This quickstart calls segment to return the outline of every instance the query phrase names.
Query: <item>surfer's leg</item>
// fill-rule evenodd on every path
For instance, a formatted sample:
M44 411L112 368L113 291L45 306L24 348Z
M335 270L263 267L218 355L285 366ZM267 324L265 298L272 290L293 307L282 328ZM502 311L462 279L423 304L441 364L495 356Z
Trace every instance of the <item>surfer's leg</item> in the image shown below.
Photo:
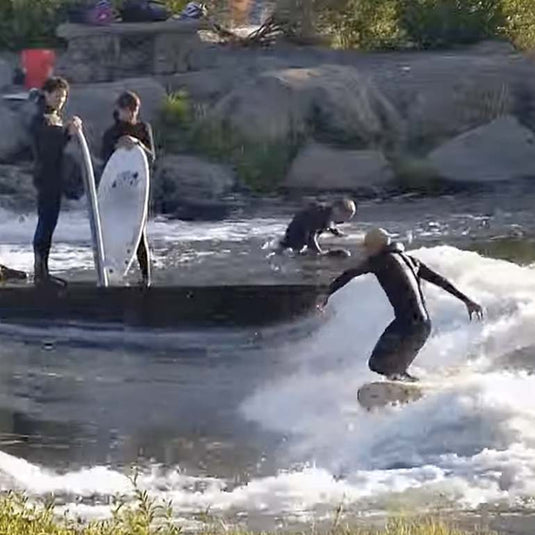
M415 378L411 375L407 373L407 370L425 344L431 332L431 321L423 321L414 324L413 323L409 332L408 332L401 345L399 357L399 366L403 369L399 372L405 380L414 380Z
M431 331L431 323L427 321L405 324L395 320L389 326L382 335L373 352L369 364L371 370L396 380L413 381L418 379L407 373L407 369L412 363L427 340Z
M403 337L403 331L398 321L394 320L385 330L379 339L373 351L368 364L371 370L382 375L389 376L398 373L397 353Z
M140 269L142 276L142 281L145 286L150 286L151 282L150 256L147 237L146 234L146 229L144 229L142 233L141 239L137 251L137 258L139 263Z

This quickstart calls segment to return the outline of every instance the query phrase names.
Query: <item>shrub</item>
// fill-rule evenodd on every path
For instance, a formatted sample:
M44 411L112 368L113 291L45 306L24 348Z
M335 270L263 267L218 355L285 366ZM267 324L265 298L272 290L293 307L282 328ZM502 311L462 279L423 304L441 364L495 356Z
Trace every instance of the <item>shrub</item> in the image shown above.
M535 2L532 0L502 0L503 27L501 29L502 34L520 49L532 49L535 45Z
M455 44L462 44L473 43L496 36L503 23L501 0L401 0L398 7L400 23L406 33L409 41L422 48L440 47Z
M25 0L5 0L0 3L0 47L14 50L42 46L48 46L55 43L55 29L61 18L61 8L65 6L66 2L61 0Z
M487 39L506 38L519 48L528 49L535 46L535 3L531 0L323 0L322 4L314 3L318 12L319 30L329 35L334 45L345 48L376 49L413 47L426 49L473 43Z
M396 46L401 42L403 33L398 21L397 0L340 0L335 3L325 6L323 12L319 14L320 28L333 36L333 45L342 48L358 48L366 50L392 48Z

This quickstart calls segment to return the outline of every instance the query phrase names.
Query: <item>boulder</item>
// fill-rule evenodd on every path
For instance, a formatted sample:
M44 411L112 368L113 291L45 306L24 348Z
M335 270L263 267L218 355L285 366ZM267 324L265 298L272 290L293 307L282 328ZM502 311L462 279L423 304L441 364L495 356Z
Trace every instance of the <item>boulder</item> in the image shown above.
M20 166L0 164L0 206L15 211L24 210L22 211L33 210L35 207L36 192L33 184L32 166Z
M0 89L3 89L12 85L13 81L14 72L12 67L9 62L5 61L4 59L0 59Z
M158 161L152 184L152 197L154 209L158 212L173 215L190 220L195 219L218 219L220 214L224 214L224 197L230 193L236 186L236 178L232 169L227 166L206 161L195 156L181 155L167 155ZM215 214L219 214L216 218Z
M20 119L19 114L0 102L0 127L2 131L0 137L0 162L4 163L12 161L18 155L26 148L28 147L29 141L28 133L24 123Z
M374 81L402 116L407 126L406 135L410 147L420 154L468 130L485 124L504 114L516 114L519 102L518 90L519 84L525 85L530 99L534 94L530 87L533 69L518 57L509 59L502 54L498 56L448 51L422 54L418 53L404 55L395 63L395 55L386 65L371 64L376 69L372 74Z
M247 78L247 74L243 69L230 71L226 69L209 69L205 70L176 74L162 78L162 80L168 90L173 92L181 90L185 90L191 97L194 101L207 102L212 102L222 97L233 89L237 85L246 82Z
M469 131L447 142L432 152L429 156L429 161L441 177L452 181L485 183L489 182L504 181L528 177L535 177L535 136L532 131L523 126L513 116L504 116L485 125Z
M319 191L333 191L337 190L367 192L375 191L385 186L394 178L394 174L387 160L381 152L372 150L342 150L315 143L311 143L301 150L293 162L284 184L285 188Z
M140 96L142 104L140 115L143 120L153 122L157 118L166 95L166 91L162 85L153 79L149 78L139 78L137 79L127 79L115 82L83 85L76 85L72 87L65 113L66 118L75 115L80 116L84 123L84 129L91 151L95 154L100 155L101 140L103 133L113 122L112 116L116 99L124 90L132 90Z
M275 70L261 74L248 83L236 88L218 102L205 119L213 125L218 125L242 139L254 143L287 143L304 136L314 137L319 140L350 145L355 148L390 148L399 144L403 136L403 123L395 109L376 87L355 68L335 65L322 65L318 67Z

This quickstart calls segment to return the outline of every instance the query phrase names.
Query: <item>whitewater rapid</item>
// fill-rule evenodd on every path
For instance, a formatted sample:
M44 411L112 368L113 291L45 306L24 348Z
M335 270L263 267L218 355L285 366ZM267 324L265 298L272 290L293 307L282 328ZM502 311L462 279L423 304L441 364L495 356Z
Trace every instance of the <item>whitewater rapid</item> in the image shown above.
M411 251L414 255L453 281L460 289L485 307L485 322L470 322L463 304L427 283L425 291L433 321L433 334L412 367L425 381L435 381L438 387L416 403L367 414L356 404L356 388L375 377L365 363L376 341L392 316L391 308L373 276L358 278L334 296L320 323L306 339L281 345L278 364L255 391L240 402L237 416L260 429L285 437L270 455L278 460L276 472L241 483L201 473L189 474L179 466L148 465L141 470L137 483L160 499L171 500L180 516L208 510L214 513L280 516L307 520L332 513L342 504L351 511L390 511L392 507L473 509L483 505L532 508L535 486L535 377L532 373L535 350L535 270L445 245ZM105 465L59 471L0 451L0 489L21 489L33 496L59 494L67 510L87 517L104 516L110 511L106 501L116 494L132 495L133 489L127 470Z
M377 377L367 369L367 359L376 341L393 316L389 304L373 276L365 276L352 282L332 298L328 308L307 337L277 345L278 356L270 371L238 405L236 417L258 429L283 437L268 455L276 460L274 473L238 481L203 472L191 473L181 467L148 463L141 468L137 483L156 497L172 501L178 514L186 516L208 510L214 513L279 516L308 520L333 513L341 505L354 512L390 511L396 507L423 510L438 507L470 510L484 505L532 509L535 490L535 346L535 270L448 246L431 246L410 252L449 279L485 308L485 322L469 322L464 304L426 283L425 292L433 321L433 334L413 365L413 372L426 381L437 383L437 388L412 405L365 413L356 402L357 387ZM102 464L60 470L0 451L0 489L20 489L32 496L59 495L64 508L87 517L101 517L110 513L109 502L114 495L134 495L128 468ZM180 236L195 234L195 240L241 241L255 235L261 241L282 231L284 222L268 219L259 221L224 225L151 222L148 233L164 248ZM75 214L66 213L59 225L53 267L66 270L75 265L91 269L88 223ZM36 221L31 217L11 218L0 212L0 226L9 238L0 246L0 260L15 268L28 269L32 252L27 242Z

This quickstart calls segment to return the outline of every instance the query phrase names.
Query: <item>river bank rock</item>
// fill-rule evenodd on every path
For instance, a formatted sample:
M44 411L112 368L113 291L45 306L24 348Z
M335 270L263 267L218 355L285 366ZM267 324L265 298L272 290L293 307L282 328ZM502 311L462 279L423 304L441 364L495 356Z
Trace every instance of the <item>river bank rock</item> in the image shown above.
M294 190L299 189L310 191L334 191L338 190L367 193L371 193L384 187L394 178L394 174L387 160L381 152L372 150L342 150L315 143L311 143L302 149L294 160L284 183L285 188Z
M134 79L126 79L116 82L81 85L74 85L71 90L65 112L66 117L77 115L82 118L84 125L84 131L88 140L91 152L97 155L100 154L101 139L105 130L113 124L113 112L115 108L115 101L124 90L131 90L138 94L142 102L140 114L142 120L152 123L156 120L161 110L166 94L165 88L158 82L151 78L136 78Z
M3 89L12 85L13 81L13 69L10 63L4 59L0 58L0 89Z
M437 171L439 176L451 181L483 183L505 181L521 178L535 178L535 136L533 132L520 124L513 116L504 116L493 121L488 124L469 131L451 140L432 152L429 156L430 163Z
M18 212L22 212L35 209L36 195L36 191L33 185L32 167L28 165L23 166L0 164L0 206L5 209Z
M264 73L232 91L220 100L208 114L207 121L250 143L282 144L291 143L298 138L305 137L358 148L391 148L399 144L403 136L403 124L399 115L391 104L374 85L354 68L337 65L323 65L313 68L276 70Z
M236 185L236 177L233 171L229 166L213 163L194 156L169 154L165 156L158 162L152 185L152 202L154 211L182 219L192 220L197 219L222 219L228 211L224 197L232 192Z
M29 146L29 137L27 129L21 120L19 114L0 102L0 163L7 163L12 162L23 150Z

